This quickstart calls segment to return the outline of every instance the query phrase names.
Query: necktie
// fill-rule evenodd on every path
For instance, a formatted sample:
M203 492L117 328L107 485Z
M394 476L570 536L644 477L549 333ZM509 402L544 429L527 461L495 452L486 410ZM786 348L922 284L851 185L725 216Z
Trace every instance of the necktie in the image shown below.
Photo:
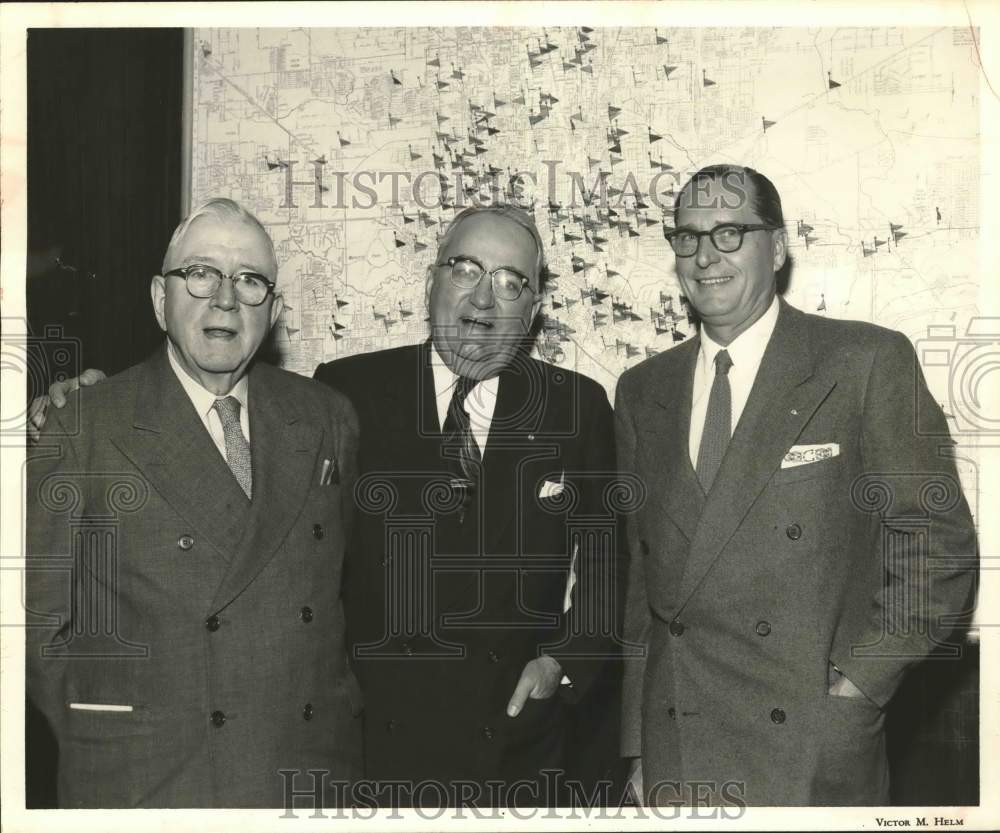
M217 399L213 405L220 418L224 434L227 462L233 474L249 499L252 493L252 473L250 448L241 430L239 416L241 404L237 398L231 396L223 399Z
M731 437L731 393L728 373L733 363L727 351L722 349L715 355L715 376L710 393L702 436L697 459L696 473L706 495L709 491L724 457L726 449Z
M479 479L479 472L481 460L481 454L472 431L470 419L464 407L465 400L479 381L459 376L454 387L443 428L445 446L458 447L458 460L463 476L463 482L456 484L465 489L464 504L468 503Z

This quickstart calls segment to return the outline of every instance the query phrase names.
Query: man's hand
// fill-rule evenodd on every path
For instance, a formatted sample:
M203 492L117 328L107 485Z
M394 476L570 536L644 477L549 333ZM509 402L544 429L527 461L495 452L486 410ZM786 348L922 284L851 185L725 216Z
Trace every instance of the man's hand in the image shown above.
M50 386L48 394L33 399L29 406L27 428L29 439L33 442L37 442L46 420L47 407L51 404L58 408L65 407L68 395L79 388L93 385L105 379L106 375L101 370L95 369L86 369L79 377L75 377L59 382L55 382Z
M626 788L636 806L644 806L642 767L641 757L636 757L631 760L627 777Z
M831 696L836 696L860 698L866 698L866 695L859 689L838 669L831 663L828 670L828 681L829 685L828 692Z
M535 699L546 699L552 696L558 688L562 677L562 669L559 663L547 654L528 662L525 666L507 708L507 716L514 717L519 714L528 698Z

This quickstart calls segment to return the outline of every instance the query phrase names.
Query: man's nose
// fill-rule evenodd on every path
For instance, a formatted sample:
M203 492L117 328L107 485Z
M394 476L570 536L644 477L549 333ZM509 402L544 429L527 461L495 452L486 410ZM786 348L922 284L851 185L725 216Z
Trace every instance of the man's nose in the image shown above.
M704 235L699 238L698 247L696 251L696 262L699 267L704 269L720 260L719 253L709 235Z
M481 309L486 309L495 306L495 300L492 288L492 276L484 272L474 289L471 296L471 300L474 306Z
M212 305L218 308L226 310L235 308L238 302L235 290L235 284L232 278L228 277L223 277L218 288L212 298Z

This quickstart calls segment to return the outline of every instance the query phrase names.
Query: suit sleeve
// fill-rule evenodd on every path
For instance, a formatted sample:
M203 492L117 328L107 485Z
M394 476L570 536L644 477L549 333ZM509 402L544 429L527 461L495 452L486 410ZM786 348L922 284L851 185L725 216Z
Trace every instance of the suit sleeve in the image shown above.
M575 567L576 581L570 595L571 605L563 620L565 643L563 649L551 651L572 683L572 690L564 693L572 700L581 699L607 662L619 659L620 650L614 635L621 632L615 617L620 607L615 600L617 581L617 551L610 491L616 476L616 467L612 412L605 393L594 383L586 384L579 401L580 415L585 422L580 439L582 452L578 484L580 502L573 513L608 520L607 536L581 534Z
M627 565L625 585L624 635L626 650L623 686L623 701L621 755L627 758L641 756L642 716L642 695L646 664L647 637L651 621L645 586L644 567L638 544L635 514L624 517L626 561ZM635 473L636 441L635 425L631 415L626 376L619 381L615 404L615 431L619 471L623 476ZM639 655L628 649L632 646L639 646Z
M72 632L71 605L74 572L70 538L69 519L72 513L83 514L84 488L83 469L63 423L62 414L51 409L39 442L28 450L26 490L26 560L25 583L26 633L26 693L49 721L57 736L65 715L64 680L67 660L51 649L68 641Z
M894 333L880 346L874 358L864 402L862 431L863 491L855 482L854 509L869 513L870 583L857 594L863 601L852 606L838 628L830 660L876 704L886 706L908 669L929 655L962 641L954 629L958 614L969 612L974 595L976 556L975 531L969 508L962 492L952 453L953 446L943 412L928 390L912 346L902 334Z

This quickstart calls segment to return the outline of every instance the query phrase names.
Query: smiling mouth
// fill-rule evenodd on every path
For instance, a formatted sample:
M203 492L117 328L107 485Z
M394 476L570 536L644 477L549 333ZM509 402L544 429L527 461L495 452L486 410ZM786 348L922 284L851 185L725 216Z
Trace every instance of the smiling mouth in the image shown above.
M732 280L732 276L723 276L719 277L697 278L699 285L710 286L722 285Z

